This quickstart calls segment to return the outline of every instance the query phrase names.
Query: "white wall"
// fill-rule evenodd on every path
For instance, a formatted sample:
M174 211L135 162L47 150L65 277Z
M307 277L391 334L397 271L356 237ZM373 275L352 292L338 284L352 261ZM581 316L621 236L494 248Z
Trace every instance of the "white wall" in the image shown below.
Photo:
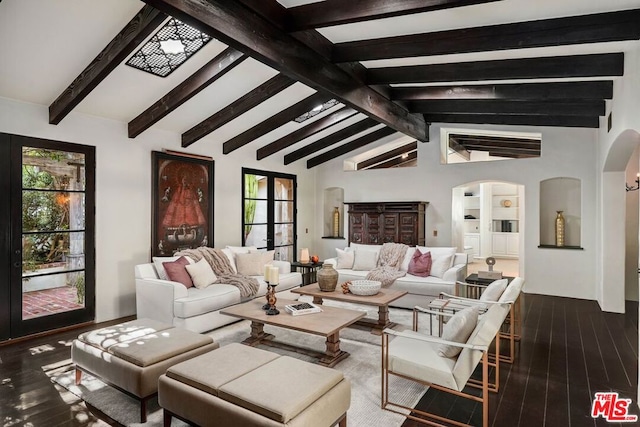
M0 98L0 132L30 136L96 146L96 321L104 321L135 314L134 264L150 261L151 181L151 150L169 149L212 156L215 160L214 243L216 247L240 244L242 235L241 222L241 168L245 167L296 174L298 178L298 203L299 247L311 247L311 236L315 236L315 191L314 172L307 170L302 162L285 168L282 164L282 156L272 156L260 162L255 160L255 146L247 146L227 155L222 155L222 142L205 138L188 149L181 149L179 134L152 129L148 130L135 139L128 139L126 123L114 121L73 113L68 116L57 126L49 125L47 107ZM309 228L309 234L304 234L305 228Z
M476 181L507 181L525 186L525 227L522 231L524 266L526 273L526 292L590 299L595 299L596 229L596 181L597 131L589 129L476 126L455 126L477 129L491 129L542 132L542 153L540 158L475 163L440 165L440 125L434 124L430 130L431 142L418 144L418 167L348 172L342 171L343 157L318 167L316 193L328 187L341 187L345 189L345 201L430 201L426 214L426 238L428 246L444 246L452 244L451 225L452 187ZM539 201L540 181L557 176L577 178L582 181L582 250L539 249ZM318 241L314 244L322 248L321 257L335 256L334 248L346 245L346 241ZM437 238L432 234L437 229Z
M640 191L631 191L626 193L625 226L625 300L638 301L639 292L638 283L638 267L640 266L639 253L639 204L640 200L639 195ZM635 149L627 166L625 174L625 178L627 183L634 185L637 178L640 162L640 144Z

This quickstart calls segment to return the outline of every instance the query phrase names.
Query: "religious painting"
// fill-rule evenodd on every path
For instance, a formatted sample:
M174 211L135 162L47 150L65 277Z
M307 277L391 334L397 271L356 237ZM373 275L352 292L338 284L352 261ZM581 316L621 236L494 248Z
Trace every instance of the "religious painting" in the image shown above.
M213 182L214 164L213 160L197 157L184 156L152 151L152 169L153 173L152 186L152 256L170 256L181 250L213 245Z

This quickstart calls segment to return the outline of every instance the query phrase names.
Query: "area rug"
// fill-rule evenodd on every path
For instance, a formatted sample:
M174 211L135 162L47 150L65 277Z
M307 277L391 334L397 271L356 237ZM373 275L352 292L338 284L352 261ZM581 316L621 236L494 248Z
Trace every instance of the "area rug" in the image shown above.
M341 334L341 349L349 352L351 356L336 365L335 369L342 371L351 382L352 390L352 399L348 415L348 424L355 426L376 426L387 427L400 426L405 420L404 416L380 409L381 377L381 338L365 330L354 328L347 328ZM84 374L81 386L74 385L74 372L70 365L51 372L52 380L117 422L127 426L154 427L163 425L162 412L155 398L148 402L148 421L143 424L139 423L139 405L137 401L103 383L90 375ZM393 376L390 380L390 396L393 401L405 403L408 407L413 407L427 390L425 386ZM312 335L273 327L265 326L265 331L274 334L276 340L319 351L324 351L324 338ZM245 320L208 333L222 346L234 342L240 342L249 335L250 323ZM405 329L411 326L411 310L390 309L390 319L398 324L394 329ZM262 345L261 348L302 359L309 360L308 356ZM327 304L359 309L366 309L366 307L328 301ZM377 309L369 308L367 317L377 318ZM187 425L174 419L171 426L180 427Z

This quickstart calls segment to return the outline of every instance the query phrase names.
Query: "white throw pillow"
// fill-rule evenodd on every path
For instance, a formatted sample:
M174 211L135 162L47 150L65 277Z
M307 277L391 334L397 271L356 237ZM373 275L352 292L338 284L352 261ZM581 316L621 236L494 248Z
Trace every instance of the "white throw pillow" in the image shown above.
M377 266L378 252L370 251L369 250L357 249L355 253L354 261L352 269L355 271L368 271L372 270Z
M440 256L439 258L435 259L432 258L432 266L430 271L430 275L435 277L442 278L447 270L451 267L451 265L454 255L449 255L447 256Z
M493 302L497 301L505 290L508 284L508 279L500 279L494 281L486 287L479 299L482 301L493 301Z
M152 260L157 273L159 279L164 280L170 280L167 275L166 271L163 265L164 262L171 262L175 261L182 256L173 256L171 257L152 257ZM184 257L192 264L193 263L192 259L188 257Z
M408 247L407 251L403 259L403 260L399 269L403 271L408 271L409 265L412 258L415 253L415 251L416 247Z
M518 297L522 287L522 279L516 278L510 283L502 294L499 298L498 301L502 303L507 302L514 302Z
M477 325L479 313L478 307L473 306L464 309L458 312L448 320L443 329L442 335L442 339L460 343L466 343L472 333ZM443 357L451 358L457 356L463 348L455 346L441 343L438 347L438 354Z
M204 258L194 264L186 265L185 267L191 278L196 288L201 289L205 288L217 280L217 277L208 262Z
M416 246L422 253L431 252L433 262L437 261L441 257L451 256L451 258L448 258L450 263L447 267L447 269L453 266L456 251L456 247L430 247Z
M337 260L336 269L352 269L354 263L355 255L355 251L351 250L347 251L347 249L343 250L336 248L337 256ZM351 248L346 248L349 249Z
M231 265L232 269L234 273L237 273L237 268L235 258L233 253L230 249L226 248L221 250L224 253L228 260Z
M372 251L378 254L380 252L382 245L359 244L357 244L359 243L350 243L350 248L354 251L362 250L367 251Z
M276 251L254 251L256 252L244 253L237 253L235 256L238 273L247 276L259 276L264 274L264 265L273 262L274 252Z

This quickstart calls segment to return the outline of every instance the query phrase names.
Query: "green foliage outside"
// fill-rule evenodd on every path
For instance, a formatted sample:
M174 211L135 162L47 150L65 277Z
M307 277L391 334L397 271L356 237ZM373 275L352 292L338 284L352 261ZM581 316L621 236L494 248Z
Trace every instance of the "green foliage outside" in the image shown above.
M245 240L250 234L255 216L256 206L256 198L258 194L258 179L256 175L250 174L245 174L245 206L244 219L245 227L244 231L245 235Z

